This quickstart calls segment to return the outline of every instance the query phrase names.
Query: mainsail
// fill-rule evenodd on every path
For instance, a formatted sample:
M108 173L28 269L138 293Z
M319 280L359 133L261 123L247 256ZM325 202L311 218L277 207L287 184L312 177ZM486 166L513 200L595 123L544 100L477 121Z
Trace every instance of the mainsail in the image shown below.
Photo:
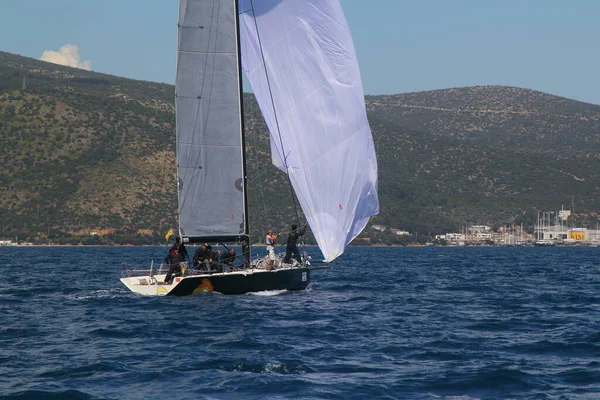
M176 92L177 162L179 197L180 231L187 241L232 237L248 231L245 222L243 183L243 159L240 94L239 59L236 19L236 2L232 0L181 0L179 14Z
M359 69L350 32L338 0L241 0L239 5L242 64L270 131L273 163L288 175L306 217L326 261L331 261L343 253L346 245L363 230L371 216L379 212L377 189L377 164L371 132L367 119Z

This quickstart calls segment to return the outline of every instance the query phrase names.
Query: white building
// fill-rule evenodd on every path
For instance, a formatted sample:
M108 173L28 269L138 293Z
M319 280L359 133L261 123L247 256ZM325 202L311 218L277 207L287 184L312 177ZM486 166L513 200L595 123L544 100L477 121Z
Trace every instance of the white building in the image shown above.
M468 228L468 232L473 235L482 234L484 234L490 232L491 228L489 226L483 225L475 225L473 226L469 226Z
M460 233L447 233L440 235L436 235L436 239L440 240L444 240L452 242L457 241L464 241L465 237L466 236Z

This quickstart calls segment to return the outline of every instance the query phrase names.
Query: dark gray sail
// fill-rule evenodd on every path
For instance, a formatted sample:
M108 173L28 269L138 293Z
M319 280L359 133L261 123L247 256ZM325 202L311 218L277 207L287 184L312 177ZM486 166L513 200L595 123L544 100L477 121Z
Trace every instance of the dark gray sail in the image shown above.
M179 198L179 216L180 232L186 241L195 242L212 240L217 241L219 237L234 237L247 231L244 217L243 160L238 42L236 20L236 2L232 0L180 0L176 92L177 163Z

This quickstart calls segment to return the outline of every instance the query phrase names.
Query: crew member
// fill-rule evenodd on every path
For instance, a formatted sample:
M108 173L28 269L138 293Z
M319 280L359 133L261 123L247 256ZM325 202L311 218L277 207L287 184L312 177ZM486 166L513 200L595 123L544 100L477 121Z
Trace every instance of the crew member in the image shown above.
M177 249L182 258L182 262L185 262L186 258L189 262L189 258L187 250L185 246L181 241L181 238L178 236L175 237L175 242L171 248L169 252L170 252L174 249Z
M297 247L297 242L298 238L304 234L306 230L306 226L301 227L303 228L298 229L297 225L293 224L287 238L286 254L283 263L289 263L292 256L300 263L302 262L301 256Z
M207 267L206 262L210 257L210 250L208 249L208 245L204 244L201 247L196 250L194 256L193 261L195 270L196 269L200 269L206 267Z
M269 272L273 267L274 261L276 260L275 249L276 244L276 240L279 235L273 235L273 232L270 228L267 232L266 238L267 262L267 266L266 268Z
M236 258L236 254L235 249L231 248L221 256L220 261L223 264L231 268L233 267L233 264Z
M169 264L169 269L164 281L165 284L170 284L173 276L179 276L181 273L181 263L185 261L182 256L179 252L177 248L172 247L169 252L165 258L165 262Z

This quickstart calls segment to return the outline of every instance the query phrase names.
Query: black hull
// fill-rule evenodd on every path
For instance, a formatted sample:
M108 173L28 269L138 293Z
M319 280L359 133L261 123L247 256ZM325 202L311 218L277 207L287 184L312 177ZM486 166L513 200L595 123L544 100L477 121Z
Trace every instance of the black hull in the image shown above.
M196 276L185 276L167 295L180 296L185 296L204 291L212 292L212 291L230 295L272 290L302 290L306 289L310 282L310 267L302 268L282 269L271 271L258 271L246 274L233 273Z

